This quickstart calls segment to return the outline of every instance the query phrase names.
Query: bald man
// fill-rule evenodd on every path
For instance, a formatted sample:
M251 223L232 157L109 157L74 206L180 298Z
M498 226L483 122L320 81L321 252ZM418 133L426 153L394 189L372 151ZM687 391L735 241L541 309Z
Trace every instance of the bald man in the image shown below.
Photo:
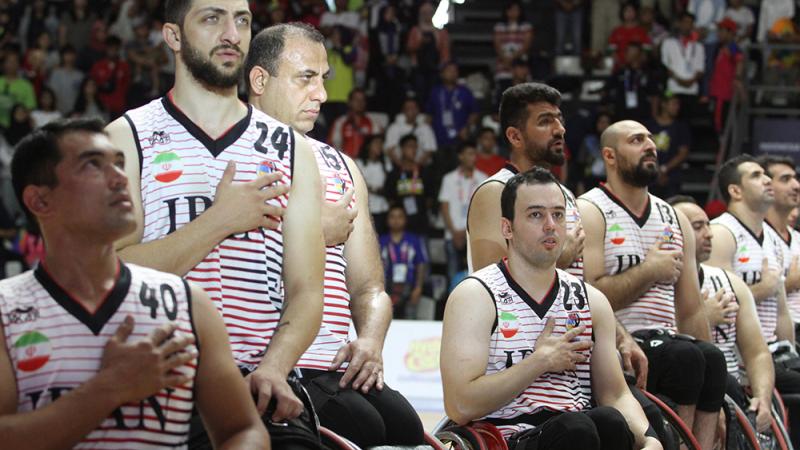
M601 136L602 155L607 172L607 182L578 198L578 206L586 234L584 249L584 279L606 295L619 321L636 339L649 359L648 390L668 396L677 403L677 412L694 433L703 448L713 448L717 418L723 401L726 376L724 355L711 343L708 323L702 306L696 264L694 237L692 233L683 234L692 227L686 217L664 201L650 194L647 187L659 174L656 148L650 132L642 124L632 121L622 121L611 125Z

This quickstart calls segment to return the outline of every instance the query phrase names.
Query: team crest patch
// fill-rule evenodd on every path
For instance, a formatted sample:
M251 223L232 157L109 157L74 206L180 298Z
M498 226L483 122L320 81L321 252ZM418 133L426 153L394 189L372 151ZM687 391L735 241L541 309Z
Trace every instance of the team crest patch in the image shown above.
M152 147L156 144L160 144L162 145L170 143L171 141L170 135L164 131L154 131L151 136L147 139Z
M512 304L513 300L509 292L505 291L502 292L498 294L498 299L501 304L506 304L504 305Z
M608 229L609 238L611 243L615 245L621 245L625 242L625 238L622 227L618 224L612 224Z
M745 254L749 251L746 245L741 245L737 251L737 253L741 253L743 255L741 255L737 258L738 262L742 263L742 264L746 263L751 259Z
M8 315L10 325L11 324L21 324L31 322L36 320L40 317L39 315L39 311L36 307L32 306L26 307L19 307L12 310Z
M27 372L36 371L45 365L51 357L52 347L50 340L43 334L37 331L29 331L21 336L14 342L17 358L17 368L22 371Z
M331 185L336 192L343 195L346 189L346 185L345 181L338 177L331 177L330 180Z
M154 178L161 183L170 183L180 178L183 173L183 166L180 158L175 152L165 152L157 155L153 161Z
M504 338L510 338L516 335L519 329L518 317L514 314L509 312L501 312L499 319L499 327L502 334Z
M270 161L264 160L259 163L257 171L257 176L259 176L271 173L275 171L275 164Z
M670 225L666 225L662 232L660 237L662 242L665 243L672 243L673 241L674 233Z
M574 329L580 325L580 318L578 314L573 312L569 313L566 321L565 325L568 331L569 330Z
M605 212L605 216L608 218L615 218L616 215L614 210L612 209L610 209Z

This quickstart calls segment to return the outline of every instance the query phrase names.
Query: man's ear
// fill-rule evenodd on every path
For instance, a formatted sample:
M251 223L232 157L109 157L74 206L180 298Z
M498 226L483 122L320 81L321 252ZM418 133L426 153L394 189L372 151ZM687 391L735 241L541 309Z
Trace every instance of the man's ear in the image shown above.
M503 236L507 241L511 239L513 236L512 225L510 220L504 217L501 217L501 232Z
M37 218L52 215L52 207L53 205L49 195L52 190L48 187L44 186L28 185L23 191L22 196L22 200L26 208Z
M249 89L251 93L259 96L264 94L266 87L266 85L269 80L270 74L262 67L255 65L247 75L249 85Z
M515 127L510 126L505 129L505 135L507 139L511 146L515 148L519 148L524 147L524 143L521 131Z
M162 30L162 36L164 40L167 45L172 51L177 52L181 50L181 38L182 38L180 26L176 24L172 23L164 23Z

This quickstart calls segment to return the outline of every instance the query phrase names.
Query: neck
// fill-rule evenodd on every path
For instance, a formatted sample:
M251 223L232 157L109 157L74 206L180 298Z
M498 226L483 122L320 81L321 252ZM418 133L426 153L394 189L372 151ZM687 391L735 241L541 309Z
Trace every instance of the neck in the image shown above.
M614 172L609 172L607 177L606 188L610 191L630 209L630 210L639 216L644 210L648 201L648 191L646 187L639 187L633 186L622 181L618 174Z
M669 114L665 113L662 113L657 115L656 119L658 123L662 125L666 125L670 124L675 120Z
M534 266L524 259L521 255L517 255L509 244L508 261L508 269L514 280L532 297L538 300L542 299L549 290L553 281L555 270L555 261L549 267L543 268Z
M763 222L766 217L766 211L763 212L750 209L745 203L740 201L729 204L728 211L734 215L746 226L757 235L761 233L763 228Z
M402 238L404 233L404 231L400 230L392 230L391 232L390 230L390 235L391 239L395 242L399 242Z
M467 178L472 177L474 170L474 168L472 167L461 167L460 169L463 175L464 174Z
M414 125L416 122L416 117L412 117L406 116L405 117L407 124Z
M539 162L529 159L524 151L520 149L516 151L512 151L510 158L510 162L521 172L525 172L533 168L534 166L539 165L545 168L549 169L550 165L544 162Z
M179 63L176 68L176 82L171 92L173 101L186 116L212 136L217 132L221 133L229 128L231 123L239 119L246 112L247 108L237 97L237 87L211 90L191 76L186 67Z
M443 81L443 86L449 89L451 89L455 87L456 85L456 83L452 81Z
M413 160L405 160L405 159L401 161L402 166L404 170L414 170L416 167L416 162Z
M788 234L787 228L789 225L789 214L792 210L790 209L784 212L774 206L767 211L766 220L785 238Z

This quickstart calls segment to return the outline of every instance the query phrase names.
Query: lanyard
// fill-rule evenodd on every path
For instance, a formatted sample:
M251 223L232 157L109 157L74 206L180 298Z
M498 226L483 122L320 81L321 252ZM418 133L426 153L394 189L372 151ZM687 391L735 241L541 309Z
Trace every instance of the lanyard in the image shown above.
M474 190L476 186L476 178L474 172L471 178L468 178L459 171L458 186L458 193L459 199L461 204L465 204ZM468 188L465 194L464 190L465 184Z
M396 245L394 242L390 242L388 249L391 262L394 264L401 261L403 262L407 262L408 250L408 244L405 240L400 243L400 257L398 260L398 256L395 250Z

